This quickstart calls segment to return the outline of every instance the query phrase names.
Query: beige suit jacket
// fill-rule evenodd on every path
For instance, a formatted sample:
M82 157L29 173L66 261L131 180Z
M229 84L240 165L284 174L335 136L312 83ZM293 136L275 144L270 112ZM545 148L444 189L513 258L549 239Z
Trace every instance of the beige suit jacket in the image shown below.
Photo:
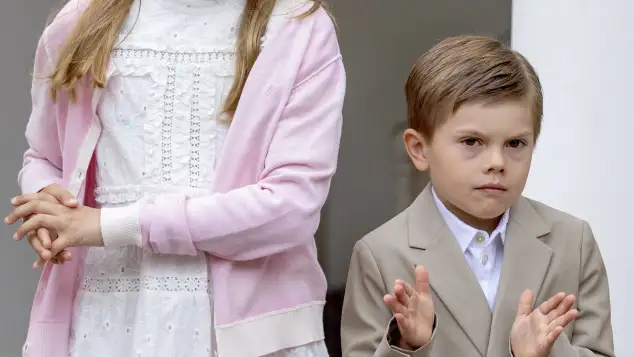
M344 357L396 357L404 356L427 357L509 357L510 330L515 318L520 294L527 288L536 292L536 306L558 292L577 295L578 318L569 324L554 346L550 357L575 357L614 356L608 283L603 261L589 225L585 222L535 201L522 198L511 209L504 249L504 258L496 302L493 313L477 280L470 268L457 242L438 211L428 186L408 209L355 244L349 270L342 317L342 348ZM392 314L383 301L383 295L391 293L396 279L402 279L414 283L414 265L423 265L428 269L437 319L437 325L430 345L413 352L400 350L392 345L390 336L394 327Z

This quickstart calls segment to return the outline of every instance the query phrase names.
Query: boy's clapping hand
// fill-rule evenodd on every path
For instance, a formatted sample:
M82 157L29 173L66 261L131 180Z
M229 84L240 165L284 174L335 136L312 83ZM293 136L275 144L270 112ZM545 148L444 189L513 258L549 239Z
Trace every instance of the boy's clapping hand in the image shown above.
M556 294L547 301L543 302L537 309L533 310L534 293L528 290L521 295L518 309L518 313L511 331L511 346L514 357L545 357L549 356L554 343L568 323L576 318L578 313L577 310L572 308L575 300L575 296L562 293Z
M408 350L415 350L426 345L432 337L435 315L433 303L431 296L429 282L429 273L424 267L418 266L415 270L415 277L416 283L414 287L404 281L398 280L395 283L393 295L385 295L384 300L393 313L399 328L401 339L398 343L398 347Z

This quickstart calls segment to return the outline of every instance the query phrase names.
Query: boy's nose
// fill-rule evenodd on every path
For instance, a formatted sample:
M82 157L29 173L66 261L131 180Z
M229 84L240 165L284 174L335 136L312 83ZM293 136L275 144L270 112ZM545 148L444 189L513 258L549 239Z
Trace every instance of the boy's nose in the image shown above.
M488 165L488 171L500 172L504 171L505 165L505 161L502 152L499 150L492 150L491 153Z

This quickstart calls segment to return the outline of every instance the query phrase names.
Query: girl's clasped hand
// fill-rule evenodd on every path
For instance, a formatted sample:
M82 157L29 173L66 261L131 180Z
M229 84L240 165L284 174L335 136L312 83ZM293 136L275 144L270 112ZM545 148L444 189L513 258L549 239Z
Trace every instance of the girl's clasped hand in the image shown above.
M5 223L14 224L23 221L14 235L14 240L22 240L26 238L39 256L33 264L34 268L40 267L47 261L57 264L62 264L72 259L72 254L65 249L78 246L104 246L100 230L100 213L98 209L80 205L70 192L59 185L53 184L36 193L21 195L12 199L11 203L14 207L13 211L5 218Z

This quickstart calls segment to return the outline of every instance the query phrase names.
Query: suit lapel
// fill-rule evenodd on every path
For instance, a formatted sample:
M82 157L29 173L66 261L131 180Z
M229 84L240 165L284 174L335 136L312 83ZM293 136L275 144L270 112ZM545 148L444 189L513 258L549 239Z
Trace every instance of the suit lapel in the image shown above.
M537 213L532 207L528 200L521 197L517 204L512 207L504 248L503 263L491 328L488 355L493 356L508 355L508 344L511 328L515 318L520 295L526 289L532 290L537 298L550 264L552 253L551 248L538 238L550 233L550 227Z
M489 338L489 328L492 318L490 309L486 298L476 278L468 264L456 239L447 227L434 202L430 186L427 186L410 208L408 213L409 237L410 246L415 249L422 250L420 263L427 268L430 274L430 285L439 298L459 324L483 357L486 354Z

